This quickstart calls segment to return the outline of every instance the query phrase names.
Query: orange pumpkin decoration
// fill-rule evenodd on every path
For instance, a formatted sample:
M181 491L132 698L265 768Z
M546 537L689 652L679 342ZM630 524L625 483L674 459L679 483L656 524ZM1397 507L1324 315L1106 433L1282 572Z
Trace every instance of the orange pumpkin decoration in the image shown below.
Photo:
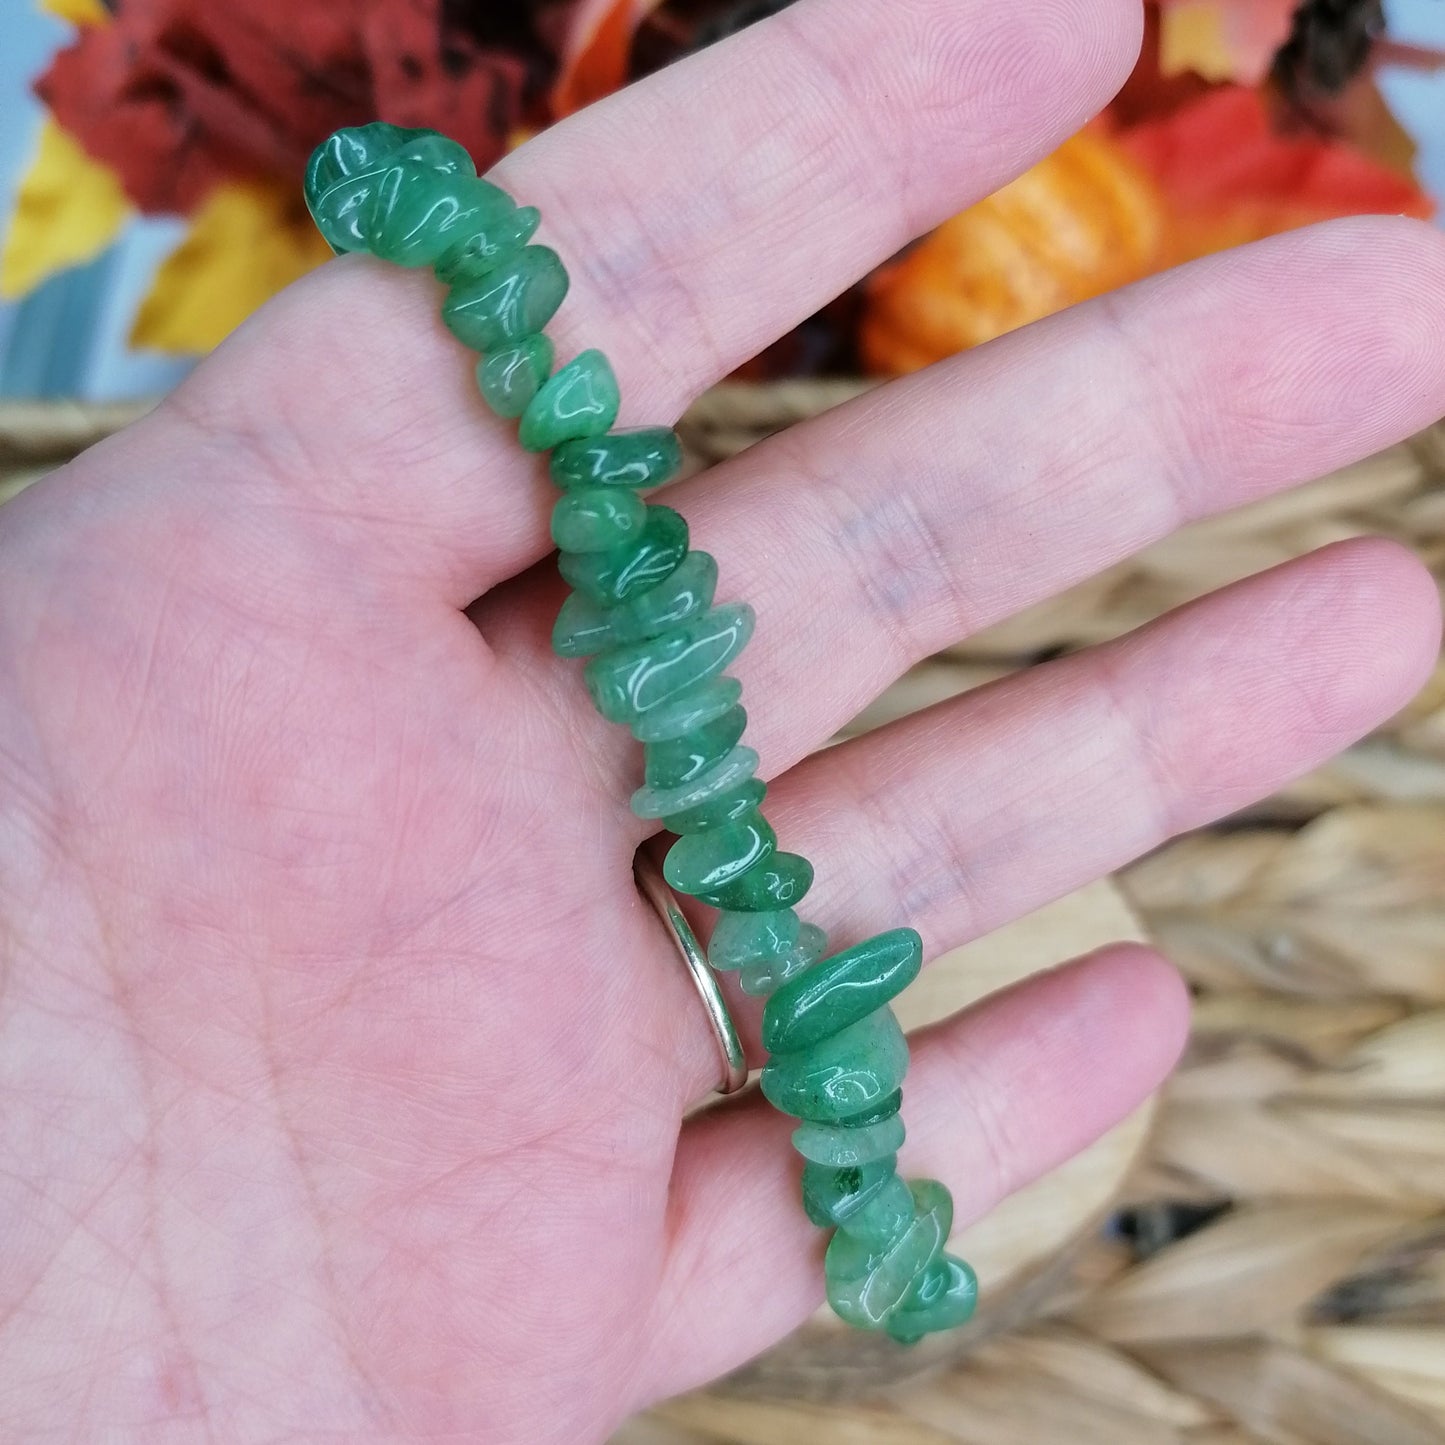
M869 279L859 344L865 366L874 373L901 375L1145 275L1158 264L1165 230L1162 201L1152 182L1116 141L1095 129L1078 134L1002 190L947 221L913 249Z

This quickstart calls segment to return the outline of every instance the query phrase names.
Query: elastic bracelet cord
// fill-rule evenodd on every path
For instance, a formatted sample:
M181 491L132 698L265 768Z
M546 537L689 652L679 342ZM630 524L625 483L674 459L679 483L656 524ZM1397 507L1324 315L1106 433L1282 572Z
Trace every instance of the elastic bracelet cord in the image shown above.
M435 133L377 122L336 132L313 153L306 173L305 199L322 234L337 252L361 251L404 266L429 267L448 289L441 318L459 340L482 355L475 372L482 398L497 416L518 420L518 442L530 452L550 452L549 474L561 492L550 521L561 573L572 589L557 618L551 641L560 658L585 659L584 680L597 711L643 743L645 779L632 797L633 812L677 835L662 865L668 885L720 911L707 951L713 969L737 972L743 992L766 999L761 1036L769 1055L759 1085L776 1109L799 1120L792 1142L804 1159L801 1199L811 1221L831 1231L824 1267L828 1303L848 1324L910 1342L965 1322L976 1307L977 1283L969 1266L944 1250L952 1226L952 1196L936 1179L903 1182L895 1165L905 1135L900 1113L909 1046L889 1004L922 968L922 942L911 928L892 929L829 957L826 933L795 911L814 881L809 860L781 849L761 807L768 788L756 775L759 755L745 744L741 684L725 672L753 633L754 615L746 603L714 603L719 571L711 554L690 548L687 523L676 511L639 496L673 479L683 459L672 427L614 428L621 398L612 368L600 350L585 350L554 371L554 348L543 332L567 293L568 274L554 250L530 243L542 218L481 178L463 147Z

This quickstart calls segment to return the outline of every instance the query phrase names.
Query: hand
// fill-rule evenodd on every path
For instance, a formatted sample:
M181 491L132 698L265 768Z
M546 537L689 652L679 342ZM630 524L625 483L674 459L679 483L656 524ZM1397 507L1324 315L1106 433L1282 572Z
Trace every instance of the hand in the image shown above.
M820 1239L799 1210L785 1122L755 1099L679 1124L719 1067L700 1004L631 880L636 745L593 715L576 672L547 649L561 588L547 555L548 483L476 398L467 357L440 327L435 283L355 256L327 266L268 305L156 412L0 512L0 902L3 906L0 1432L7 1440L590 1442L640 1405L736 1366L802 1320L821 1300ZM720 595L756 604L758 634L739 665L780 837L819 866L808 910L841 940L910 922L933 954L992 928L1308 770L1398 708L1423 679L1437 646L1435 589L1411 556L1376 540L1341 544L1215 594L1121 641L1043 667L809 759L830 733L916 660L1111 563L1190 518L1240 503L1388 444L1445 410L1445 245L1425 227L1386 219L1335 224L1206 261L1072 311L810 422L667 494L722 565ZM1004 182L1097 111L1130 69L1140 17L1130 0L1001 5L975 0L808 1L544 134L502 164L499 181L541 210L575 286L553 329L561 353L598 344L615 362L628 424L670 420L700 391L914 235ZM1176 977L1148 950L1118 947L1020 987L918 1038L907 1094L909 1172L943 1177L966 1219L1087 1143L1155 1087L1182 1045L1187 1001Z

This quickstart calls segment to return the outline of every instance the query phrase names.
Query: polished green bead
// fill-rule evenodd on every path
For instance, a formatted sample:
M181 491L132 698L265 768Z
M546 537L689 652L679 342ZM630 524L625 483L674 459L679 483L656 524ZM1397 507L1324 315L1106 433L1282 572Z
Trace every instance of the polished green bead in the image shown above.
M551 537L561 550L571 552L606 551L626 544L640 535L645 525L647 508L635 494L607 488L585 488L570 492L561 497L554 506L551 521Z
M785 955L782 959L769 963L752 964L738 972L739 989L750 997L766 998L778 985L779 979L786 979L791 955Z
M611 366L602 351L591 349L581 353L561 368L543 385L522 416L518 437L523 449L541 452L570 439L589 437L607 430L616 418L620 403L620 391Z
M401 145L400 154L440 174L463 174L474 177L477 173L475 162L464 145L429 127L412 130Z
M310 155L305 172L303 190L308 204L322 195L339 180L374 170L408 140L436 132L402 128L386 122L375 121L337 130L314 148Z
M761 1037L765 1049L775 1054L806 1048L885 1006L917 976L922 966L922 939L915 930L904 928L879 934L818 964L783 987L769 1001L764 1014Z
M380 181L367 223L371 252L383 260L407 266L433 266L454 248L462 246L480 230L515 211L511 201L500 189L473 175L447 174L432 170L419 161L402 159Z
M762 1072L761 1087L766 1097L782 1112L811 1121L836 1122L856 1115L900 1088L908 1065L908 1043L891 1011L885 1008L804 1050L772 1057Z
M588 658L616 646L620 640L615 633L613 615L617 609L600 604L574 591L563 602L552 629L552 648L557 656L570 659Z
M559 569L565 580L581 594L600 604L612 605L640 595L664 580L675 570L687 554L688 533L686 523L679 514L667 507L651 506L646 508L646 519L640 536L620 547L603 552L565 553L559 558Z
M819 1227L837 1226L858 1213L870 1200L896 1178L896 1162L891 1159L881 1159L859 1167L839 1168L813 1163L805 1164L802 1175L802 1193L804 1208L810 1220Z
M680 834L702 831L729 822L759 806L766 795L767 785L760 779L750 778L736 788L701 805L664 818L664 827L669 831Z
M479 277L460 280L452 286L442 308L442 320L459 340L476 351L488 352L542 330L560 306L568 288L568 277L558 255L547 247L527 246L511 259Z
M553 649L561 657L587 657L614 646L658 636L677 624L700 614L712 605L717 581L717 561L704 551L690 551L667 578L623 604L605 605L574 592L564 603L553 630ZM635 498L635 494L607 489L609 495L623 495ZM711 714L695 725L711 720ZM692 731L689 725L679 731ZM601 489L576 489L595 492Z
M812 964L826 949L827 941L825 932L815 924L805 923L800 928L798 942L792 950L770 961L756 963L743 969L739 977L739 983L743 992L754 997L767 995ZM767 915L738 914L742 917Z
M659 635L678 624L700 615L712 606L717 583L717 562L711 555L702 551L690 551L664 579L617 609L616 618L620 642L639 641Z
M718 920L708 946L709 961L715 970L729 971L776 959L796 946L801 926L798 916L792 909L759 914L722 914Z
M820 926L807 922L801 927L798 948L804 956L804 965L812 963L827 950L827 934Z
M899 1306L889 1317L886 1326L888 1334L900 1343L911 1344L931 1333L952 1329L967 1322L973 1315L977 1307L978 1287L976 1275L967 1263L945 1252L930 1264Z
M466 148L456 141L434 130L428 129L418 129L408 132L399 144L395 157L416 163L426 171L443 176L459 175L469 177L476 177L475 163ZM496 187L491 187L494 191L510 204L510 199Z
M317 227L332 249L338 252L371 250L371 221L379 191L388 176L398 168L397 155L406 142L435 133L401 128L380 122L339 130L316 147L309 158L304 181L304 197ZM455 147L461 158L454 160L460 174L472 165L463 148Z
M895 1116L901 1112L903 1094L901 1089L854 1115L849 1116L840 1122L843 1127L854 1128L862 1128Z
M590 660L583 673L596 709L609 721L631 724L726 669L751 637L754 624L753 611L744 604L725 604L676 626L657 638L616 648ZM669 806L663 813L679 810ZM713 794L705 793L695 802Z
M682 455L680 442L674 429L661 427L643 427L612 431L565 442L556 448L550 460L550 474L555 484L564 488L582 485L605 485L641 489L656 487L671 479L681 467Z
M916 1215L916 1206L914 1197L907 1183L895 1175L861 1208L839 1227L847 1229L861 1245L871 1248L880 1248L901 1236Z
M702 897L703 901L715 907L732 911L758 911L796 906L810 889L814 876L813 864L800 855L779 851L772 855L766 864L733 883Z
M631 801L632 811L641 818L660 818L689 807L694 807L732 788L745 779L752 776L759 762L758 753L744 745L740 745L697 779L672 789L652 789L644 786L634 792Z
M551 641L553 651L557 656L568 659L589 658L618 645L621 640L617 637L613 619L616 608L601 604L576 592L570 592L563 602L553 625Z
M666 880L677 891L692 895L713 889L739 876L768 856L776 847L776 834L761 814L755 813L719 828L678 838L665 856L663 869Z
M496 415L506 418L519 417L550 373L554 354L552 343L543 333L522 337L516 342L480 358L476 365L477 384L485 402Z
M824 1262L828 1302L844 1322L866 1329L882 1329L891 1313L899 1307L936 1257L940 1256L952 1224L952 1205L947 1192L936 1181L922 1180L911 1185L916 1211L906 1228L884 1243L865 1242L849 1229L839 1229L828 1246Z
M339 254L370 251L370 217L380 176L379 171L368 174L359 174L339 181L314 198L308 195L308 206L317 228L332 250Z
M721 676L711 678L662 704L630 723L634 738L644 743L664 740L684 733L704 724L736 704L741 695L741 684L736 678Z
M746 710L739 706L679 737L645 745L645 782L648 787L667 788L684 784L696 778L727 754L741 740L747 720ZM611 497L616 492L605 492Z
M450 247L434 264L434 274L445 285L474 280L494 271L520 253L536 232L542 218L536 207L509 207L470 226L470 235Z
M412 132L370 169L339 182L321 198L320 210L334 210L338 202L355 208L351 238L364 241L364 248L383 259L407 266L427 265L492 216L513 209L511 200L496 187L477 177L472 159L460 145L433 132Z
M905 1140L905 1128L900 1115L895 1115L859 1128L809 1122L801 1125L792 1134L793 1146L799 1154L812 1161L842 1167L863 1165L897 1153Z

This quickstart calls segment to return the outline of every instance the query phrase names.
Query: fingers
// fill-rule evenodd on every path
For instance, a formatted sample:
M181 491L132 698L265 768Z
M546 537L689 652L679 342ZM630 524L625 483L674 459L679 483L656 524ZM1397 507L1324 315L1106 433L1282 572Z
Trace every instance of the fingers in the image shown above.
M1179 1054L1187 1031L1188 998L1176 973L1149 949L1121 946L1029 980L917 1035L904 1094L909 1137L899 1161L904 1175L939 1177L954 1192L956 1225L971 1222L1012 1191L1076 1153L1130 1111L1160 1082ZM822 1234L808 1223L799 1204L799 1166L787 1143L792 1124L756 1097L704 1114L684 1127L673 1176L673 1240L656 1306L649 1388L654 1396L675 1393L733 1368L795 1327L822 1302Z
M839 946L904 923L919 930L930 957L988 932L1122 866L1182 831L1208 823L1262 797L1337 752L1402 706L1428 676L1439 645L1439 605L1432 577L1412 555L1389 542L1364 540L1339 544L1204 598L1119 641L1028 671L815 755L773 783L766 807L783 846L813 860L818 879L799 911L824 925ZM731 1007L753 1061L759 1062L759 1001L735 995ZM716 1057L699 1049L686 1057L692 1098L716 1079Z
M749 739L774 773L815 748L912 662L1118 561L1186 521L1231 507L1368 454L1445 413L1445 237L1417 223L1372 218L1321 227L1201 262L1040 323L783 434L668 495L720 563L720 598L747 598L759 614L755 638L737 666L750 707Z
M805 0L544 133L496 169L501 183L540 207L573 274L575 292L566 335L608 349L642 418L668 416L907 242L968 201L991 192L1069 134L1106 102L1126 77L1138 46L1139 7L1121 0L1051 0L1025 7L970 0Z
M819 754L775 783L768 805L780 837L816 862L818 882L802 908L844 940L905 923L919 929L931 954L982 934L1134 859L1173 835L1232 813L1328 758L1399 709L1429 675L1439 642L1439 603L1432 577L1412 555L1391 543L1371 539L1339 544L1211 595L1113 643L1034 669Z
M672 421L688 400L918 233L1027 166L1097 110L1126 76L1137 46L1138 6L1130 0L1049 0L1023 7L968 0L807 0L547 131L497 168L499 182L545 215L541 239L561 253L574 289L550 331L563 357L585 345L605 349L622 382L624 424ZM357 258L329 265L271 305L192 380L183 395L193 414L246 437L282 479L372 541L377 559L461 602L547 551L545 490L537 470L479 404L466 356L439 324L435 284ZM490 455L506 437L505 463Z

